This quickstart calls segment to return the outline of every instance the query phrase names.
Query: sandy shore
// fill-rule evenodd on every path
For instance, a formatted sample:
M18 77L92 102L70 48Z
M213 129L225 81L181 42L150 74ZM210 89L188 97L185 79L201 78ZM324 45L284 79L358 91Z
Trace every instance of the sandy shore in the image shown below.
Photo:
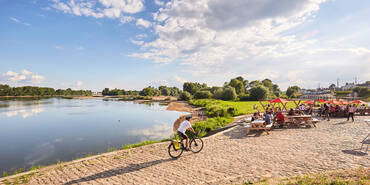
M196 111L200 109L195 107L194 107L190 105L186 102L178 101L174 102L170 102L167 107L166 110L173 111L187 112L191 113Z
M239 126L204 139L205 147L200 153L196 154L185 152L178 160L172 160L167 153L168 142L145 146L128 150L117 151L102 155L58 165L45 169L41 169L29 178L28 184L161 184L240 184L249 180L253 181L267 177L283 177L341 169L353 169L362 166L368 171L370 167L370 158L368 153L354 151L361 146L360 142L368 134L370 127L362 120L370 118L370 117L356 117L355 123L347 122L343 119L333 119L329 122L323 120L317 124L317 128L299 129L274 129L269 135L257 133L246 136L244 128Z

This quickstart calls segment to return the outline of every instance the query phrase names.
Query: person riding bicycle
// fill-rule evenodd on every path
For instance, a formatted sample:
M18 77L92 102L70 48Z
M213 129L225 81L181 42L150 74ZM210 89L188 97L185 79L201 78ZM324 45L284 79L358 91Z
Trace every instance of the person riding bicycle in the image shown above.
M191 125L190 120L192 118L191 116L187 116L183 122L182 122L177 130L178 135L183 139L187 140L186 141L186 150L190 150L189 147L189 141L188 137L185 132L187 131L185 130L189 130L192 131L195 135L195 132Z

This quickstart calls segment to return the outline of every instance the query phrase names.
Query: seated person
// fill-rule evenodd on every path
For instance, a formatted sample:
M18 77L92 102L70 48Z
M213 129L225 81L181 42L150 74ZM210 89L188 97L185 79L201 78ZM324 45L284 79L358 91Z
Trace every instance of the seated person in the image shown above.
M278 124L280 128L283 127L285 121L285 117L282 113L281 111L278 111L275 117L274 118L274 122L275 120Z
M329 110L329 114L331 117L335 117L336 116L335 113L335 107L331 105L330 106Z
M312 110L313 110L312 106L308 106L310 107L307 107L306 112L308 115L312 115Z
M257 112L255 112L252 117L251 121L255 121L255 120L259 119L259 113Z
M271 112L267 112L264 119L265 123L265 125L267 125L271 124L272 117Z
M363 103L360 107L360 111L359 109L360 113L360 115L365 115L366 109L365 103L364 105Z
M295 111L291 108L288 113L289 116L294 116L295 115Z

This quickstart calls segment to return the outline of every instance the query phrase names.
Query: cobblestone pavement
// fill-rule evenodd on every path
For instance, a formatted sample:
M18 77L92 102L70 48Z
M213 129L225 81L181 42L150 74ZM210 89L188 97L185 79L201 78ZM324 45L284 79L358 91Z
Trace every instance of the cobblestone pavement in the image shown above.
M368 133L370 129L363 120L370 117L357 117L356 123L345 122L345 119L334 119L329 122L323 120L317 124L317 128L297 129L274 129L269 135L257 133L246 136L243 127L237 127L222 133L204 139L205 145L204 150L197 154L186 152L177 160L172 160L167 153L169 142L151 145L133 149L113 152L109 154L75 162L58 165L48 169L41 170L31 177L28 184L161 184L238 184L249 180L253 181L267 177L281 177L339 169L355 168L362 166L366 168L370 168L370 158L368 154L353 151L361 146L360 142Z

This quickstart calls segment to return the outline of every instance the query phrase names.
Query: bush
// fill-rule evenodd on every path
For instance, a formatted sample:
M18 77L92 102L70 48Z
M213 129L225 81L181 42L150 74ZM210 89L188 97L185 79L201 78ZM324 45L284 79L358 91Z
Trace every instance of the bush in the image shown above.
M243 94L239 95L239 100L242 101L249 101L250 99L250 98L249 94Z
M194 96L195 99L208 99L212 97L212 96L211 92L207 91L199 91L195 93Z
M188 101L192 99L192 95L188 92L186 91L182 91L184 92L180 93L180 97L179 95L180 100L183 100Z
M214 90L213 93L213 98L216 99L222 99L223 93L224 92L223 88L218 88Z
M253 100L262 100L267 98L268 96L269 91L268 88L267 88L263 86L257 86L250 89L250 99Z
M231 87L228 87L224 89L222 95L222 99L225 100L235 100L237 98L237 94L236 93L235 88Z
M220 128L221 128L227 125L234 120L233 119L233 118L215 117L216 118L211 118L206 121L201 121L196 123L192 126L195 131L197 132L199 137L203 137L205 135L209 132L215 129Z

